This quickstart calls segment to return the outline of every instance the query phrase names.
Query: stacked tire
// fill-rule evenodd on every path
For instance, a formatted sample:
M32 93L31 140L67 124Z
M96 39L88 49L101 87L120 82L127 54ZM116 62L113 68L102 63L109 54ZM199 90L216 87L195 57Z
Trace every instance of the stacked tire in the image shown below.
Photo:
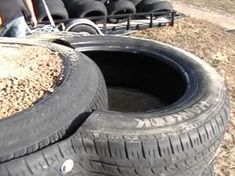
M70 18L91 18L92 21L95 22L105 21L107 18L108 22L115 23L124 22L127 18L129 14L141 13L150 12L168 12L173 10L172 4L168 1L156 0L96 0L54 0L45 0L51 14L54 19L64 20ZM37 18L39 22L48 20L47 14L44 6L42 0L34 0L34 10L35 8ZM108 19L107 15L109 16Z
M45 0L46 3L51 14L54 20L55 19L60 20L64 20L69 18L68 13L65 7L63 2L60 0ZM37 19L39 22L44 21L48 21L48 17L46 12L45 7L42 0L35 0L34 2L33 0L34 6L34 7Z
M119 15L128 14L132 14L136 13L136 9L134 5L131 1L125 0L113 0L106 2L106 6L108 13L109 16L112 16L108 18L108 21L112 23L117 23L121 22L126 21L127 17L128 16L118 16ZM111 17L113 16L117 16L118 17Z
M97 1L91 0L65 0L63 1L65 5L65 6L69 13L70 18L78 18L95 17L101 17L99 18L95 18L94 21L101 20L106 16L107 16L107 11L103 3Z
M53 151L56 146L58 150L62 151L62 147L60 147L59 143L65 143L60 141L72 142L70 136L74 134L78 127L82 124L92 111L96 110L107 109L107 93L105 83L102 74L97 66L88 58L85 55L77 53L72 49L59 45L48 43L43 43L34 41L14 40L5 39L0 41L0 45L17 45L38 46L48 48L59 54L63 60L63 71L60 84L55 87L54 93L43 97L33 107L16 114L6 119L1 120L0 124L2 132L0 146L0 176L31 175L47 175L50 169L44 165L55 161L49 161L45 163L41 159L45 159L46 151L44 154L42 149Z
M134 0L136 5L137 12L140 13L153 12L151 13L160 12L169 12L173 11L173 7L170 1L158 0L146 0L138 1Z
M104 75L108 89L110 106L108 107L113 111L102 111L94 112L80 128L80 134L77 140L84 142L79 145L80 170L81 174L92 175L92 173L99 173L104 175L153 176L159 175L174 176L186 176L213 175L212 168L212 161L224 135L227 126L229 113L229 105L228 94L222 79L214 69L197 57L184 51L162 43L131 38L111 37L93 37L75 38L70 42L76 50L82 52L94 60L101 70ZM136 100L122 99L115 103L114 99L120 97L120 89L123 91L136 89L160 97L162 103L152 104L146 107L147 101L140 106L136 106L141 100ZM125 106L120 108L121 104L125 104ZM131 103L135 105L130 107Z
M0 171L0 176L32 176L59 176L63 175L74 176L157 176L213 176L213 158L223 138L228 123L229 109L229 103L227 90L223 81L216 71L203 61L195 56L180 49L163 43L135 38L107 36L79 37L74 33L63 38L67 42L54 41L58 43L66 43L76 50L76 54L72 49L66 49L66 54L61 53L64 47L53 44L42 45L57 51L56 47L60 47L58 51L70 60L64 65L66 70L72 67L68 73L64 83L60 89L40 105L45 113L54 112L51 107L57 107L60 112L56 113L60 117L56 117L52 114L47 123L52 123L52 129L45 129L48 125L39 133L37 137L50 131L60 131L61 127L53 123L55 119L68 124L62 126L70 126L74 128L64 128L65 134L58 138L49 137L53 142L45 142L42 148L29 147L42 139L38 138L32 143L25 143L24 152L15 152L16 148L10 152L10 148L19 145L16 141L12 140L5 144L0 145L1 162ZM32 140L31 135L24 133L24 137L21 143ZM21 132L16 133L16 129L8 133L12 135L21 136ZM1 145L5 146L6 153L4 153ZM17 117L18 123L24 123ZM76 123L70 123L74 117ZM61 104L55 100L63 100ZM2 128L6 125L1 121ZM6 141L2 135L1 141ZM110 105L107 110L107 101ZM22 118L28 120L29 116ZM25 112L31 113L31 109ZM7 151L7 145L11 146ZM75 115L84 114L79 117ZM68 97L64 97L66 93Z

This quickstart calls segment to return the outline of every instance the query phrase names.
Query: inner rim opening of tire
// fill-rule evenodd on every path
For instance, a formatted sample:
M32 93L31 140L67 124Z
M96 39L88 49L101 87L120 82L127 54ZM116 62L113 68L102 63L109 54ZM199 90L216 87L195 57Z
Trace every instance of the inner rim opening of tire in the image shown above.
M88 12L83 16L86 17L94 17L101 16L105 16L105 14L101 11L97 11L99 10L95 11Z
M141 112L150 111L163 108L172 104L181 98L184 94L187 88L187 80L180 67L172 61L167 60L164 56L158 55L149 55L151 54L135 51L119 51L117 50L113 51L97 50L95 49L91 51L84 51L83 53L94 60L101 70L104 75L106 83L108 87L109 101L109 110L125 112Z

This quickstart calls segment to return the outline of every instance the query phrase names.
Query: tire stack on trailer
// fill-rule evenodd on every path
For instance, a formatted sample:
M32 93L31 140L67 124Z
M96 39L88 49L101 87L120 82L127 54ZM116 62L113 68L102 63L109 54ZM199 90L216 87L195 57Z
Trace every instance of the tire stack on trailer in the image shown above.
M135 2L136 8L138 13L151 12L166 12L173 11L173 7L170 1L162 0L140 0L142 1L134 0L130 0Z
M46 47L58 52L63 60L63 77L62 82L54 92L31 108L10 118L0 122L1 133L0 138L0 176L59 176L63 175L72 176L203 176L213 176L213 162L214 156L223 138L228 123L229 111L229 105L228 94L223 80L213 68L197 57L180 49L163 43L135 38L107 36L93 36L81 37L74 34L63 35L59 33L55 41L61 45L43 42L1 41L1 44L9 44L13 43ZM50 36L47 40L54 41ZM57 40L62 38L67 42ZM62 44L70 47L61 46Z
M107 12L106 8L103 3L97 1L91 0L63 0L64 3L66 8L67 8L70 18L78 18L95 17L103 17L107 16ZM103 19L97 18L98 19L94 19L94 21L101 20Z
M60 0L45 0L46 3L48 7L53 18L53 19L64 20L68 19L69 17L68 13L65 7L63 2ZM33 0L34 6L34 7L37 19L40 22L44 21L48 21L48 19L46 11L42 0L35 0L34 2Z
M119 15L128 14L132 14L136 13L136 9L134 5L131 1L125 0L113 0L109 1L106 1L105 3L108 13L108 15L112 16ZM108 22L114 23L118 23L121 22L126 21L126 17L110 17L109 19L108 17Z
M173 7L169 1L155 0L96 0L57 0L46 0L49 9L54 19L62 19L60 20L71 18L79 18L98 17L93 19L94 23L105 19L102 19L108 15L112 16L117 15L128 14L132 14L146 12L172 11ZM48 20L43 4L41 0L34 1L34 5L36 12L37 17L40 22ZM113 23L122 22L124 17L118 17L115 19L109 18L108 21ZM102 16L103 18L98 18Z

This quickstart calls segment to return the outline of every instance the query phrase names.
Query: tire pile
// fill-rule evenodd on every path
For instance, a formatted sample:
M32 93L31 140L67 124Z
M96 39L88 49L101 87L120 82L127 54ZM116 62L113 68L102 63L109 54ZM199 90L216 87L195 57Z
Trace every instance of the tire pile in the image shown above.
M45 0L51 13L53 18L56 19L65 20L71 18L81 18L96 17L92 19L95 22L99 22L104 20L104 17L110 16L107 20L112 23L116 23L125 21L126 17L120 16L122 17L111 17L115 15L130 14L150 12L164 12L173 10L172 4L168 1L162 0L96 0L55 0ZM48 20L45 9L44 10L43 4L41 0L35 0L34 5L37 17L39 22Z
M202 60L191 54L175 47L159 42L134 38L107 36L90 36L82 37L75 34L68 34L64 35L60 33L59 37L67 41L53 40L58 44L34 41L11 41L14 43L46 47L59 53L63 60L63 75L62 80L53 93L44 100L39 102L29 109L17 114L13 117L0 122L0 176L7 176L148 176L213 176L213 162L214 156L222 140L228 124L229 112L229 106L228 93L224 82L217 72ZM0 44L12 42L1 40Z

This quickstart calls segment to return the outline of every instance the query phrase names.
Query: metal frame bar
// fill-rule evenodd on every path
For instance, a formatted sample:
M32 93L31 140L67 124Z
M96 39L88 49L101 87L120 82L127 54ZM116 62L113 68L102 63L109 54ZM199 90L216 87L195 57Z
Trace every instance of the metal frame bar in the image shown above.
M103 26L102 30L104 34L106 33L108 29L107 30L108 19L111 18L122 18L126 19L127 23L126 26L126 30L131 30L131 21L140 19L140 17L149 16L149 28L155 27L154 26L154 17L157 16L168 16L170 21L170 26L174 26L176 11L169 11L167 12L149 12L143 13L127 14L123 14L113 15L94 17L87 17L87 19L93 20L97 20L102 21L103 25ZM62 23L66 23L79 18L69 18L71 19L63 20L54 20L56 24ZM45 21L47 22L42 22L39 24L49 24L49 21ZM137 25L135 26L135 30L137 30L141 27L138 25ZM115 26L112 30L116 30Z

